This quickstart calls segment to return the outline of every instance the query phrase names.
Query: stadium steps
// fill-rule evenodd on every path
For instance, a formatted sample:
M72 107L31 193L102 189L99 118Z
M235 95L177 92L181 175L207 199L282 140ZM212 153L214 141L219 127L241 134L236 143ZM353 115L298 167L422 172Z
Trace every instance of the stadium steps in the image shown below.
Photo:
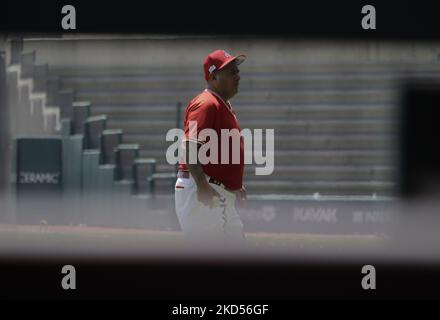
M393 150L395 140L396 125L393 121L397 99L397 86L402 75L419 76L429 74L440 75L440 68L420 68L416 70L414 66L394 66L395 69L374 65L340 67L336 65L328 68L312 66L297 69L288 66L282 70L258 68L243 69L239 95L231 101L243 128L275 128L275 172L269 176L255 176L255 165L246 165L245 176L248 191L253 194L280 193L346 195L373 194L389 195L393 193L395 174ZM108 128L122 128L124 132L124 143L140 143L142 157L155 157L157 161L157 172L168 172L172 166L166 163L165 153L171 142L165 142L165 133L176 126L176 105L179 100L184 109L191 98L203 89L200 73L189 69L179 69L131 70L122 68L115 72L108 70L77 70L73 73L62 73L63 86L73 86L78 92L78 98L93 101L92 114L108 114ZM162 188L170 190L167 181Z
M370 104L332 104L328 103L324 104L296 104L292 105L282 104L269 104L261 103L247 104L233 103L233 107L240 121L253 120L257 118L268 119L281 119L285 121L291 120L346 119L351 119L358 118L367 120L370 119L386 119L391 117L396 110L391 105L374 103ZM115 104L92 106L92 114L107 114L110 119L126 120L146 118L152 121L161 120L172 120L176 118L176 104L163 103L161 104L148 104L126 105ZM187 105L188 104L182 104L182 115Z
M298 181L317 181L321 180L342 181L350 181L354 182L361 181L392 181L395 177L396 173L395 168L391 166L373 165L364 165L360 166L350 165L335 165L331 166L327 165L318 165L312 166L309 164L297 165L286 164L282 165L276 165L271 175L256 175L255 169L264 167L264 165L245 165L245 181L275 180L280 181L285 181L289 180ZM169 172L173 170L173 166L166 164L156 166L157 172Z
M390 59L386 61L368 61L364 62L358 60L349 62L329 61L322 62L314 59L313 63L307 63L303 61L298 61L280 64L263 64L257 65L243 64L241 68L241 74L248 74L260 78L273 76L280 77L288 77L292 78L296 75L305 75L309 76L328 75L329 81L331 81L332 75L351 76L357 76L360 74L379 76L388 75L401 77L405 75L418 74L438 74L440 71L440 65L435 60L414 61L413 58L406 61L393 61ZM74 66L64 65L56 65L52 63L49 67L49 73L67 77L137 77L147 75L151 77L201 77L203 73L201 66L185 66L181 65L177 66L162 65L150 66L138 66L134 67L126 66L112 66L108 65L104 67L94 66L82 66L77 64Z
M269 179L283 180L304 181L317 181L321 180L342 181L389 181L393 180L396 173L394 168L390 166L370 166L372 165L354 166L343 165L337 166L320 165L310 166L309 164L305 165L286 165L288 164L274 166L274 170ZM255 169L264 167L266 165L247 165L245 168L245 173L246 181L259 180L264 180L270 176L256 175Z
M275 135L275 152L283 150L348 150L352 149L367 150L384 150L389 149L393 142L388 134L369 134L331 135L326 134L322 135ZM127 143L139 143L141 148L158 149L162 148L163 152L170 146L172 142L166 142L164 134L146 134L142 135L126 134L124 129L124 141Z
M395 194L396 183L385 181L334 181L330 180L314 181L298 181L284 180L262 179L260 180L246 180L245 184L248 194L257 195L278 194L316 195L319 200L319 195L323 196L332 195L368 195L374 197L387 196L391 196ZM159 181L156 186L156 194L168 194L174 192L174 183L171 179L166 181Z
M282 91L262 90L251 90L247 91L241 90L239 95L233 99L233 103L287 103L293 105L307 103L312 104L335 103L393 103L396 99L394 90L378 89L375 90L371 89L353 90L335 89L333 90L303 90L299 91L287 90ZM170 105L174 105L179 101L190 101L201 90L168 91L168 90L159 91L147 90L131 90L117 91L109 89L105 91L88 91L82 90L77 92L77 98L81 100L92 101L94 105L123 104L169 103Z
M340 134L345 133L349 134L374 133L392 133L396 131L397 126L395 121L381 120L348 119L338 120L293 120L289 121L266 119L250 120L240 119L240 124L242 129L246 128L251 130L258 129L263 129L263 135L269 129L274 129L275 134ZM172 118L168 120L135 119L122 119L110 118L108 121L108 126L114 128L122 128L126 134L153 134L161 133L166 134L166 132L176 126L176 120Z
M266 89L275 90L294 90L313 89L317 90L337 88L356 89L368 87L377 89L390 86L390 82L395 80L395 76L386 74L381 76L356 74L352 75L326 74L318 75L310 75L306 74L281 76L277 75L261 75L245 72L241 74L240 90L262 90ZM66 76L61 79L64 87L74 87L78 90L106 90L109 88L120 91L127 90L155 90L160 91L165 87L169 90L179 90L203 88L205 84L200 74L194 75L187 75L178 74L172 75L110 76L92 76L86 77L76 76Z
M306 72L291 74L260 73L245 71L241 73L240 89L245 91L250 90L302 90L306 89L321 90L325 90L337 88L352 89L368 88L373 89L381 89L398 85L400 80L403 76L416 78L430 76L440 76L440 70L427 72L413 71L402 72L366 73L353 72L349 73L327 72L329 73L314 73ZM109 88L119 91L128 90L162 90L166 88L171 91L180 90L192 90L205 87L205 84L200 74L183 74L180 72L176 74L161 74L123 75L119 76L110 74L106 75L75 76L67 75L62 78L62 83L64 87L74 87L78 90L106 90Z
M363 166L367 165L372 166L391 166L394 164L395 154L388 149L384 150L330 150L326 151L318 150L282 150L276 151L275 158L274 156L276 166L323 166ZM141 149L140 152L141 157L153 157L157 159L157 167L158 171L169 169L170 165L166 161L164 149Z
M371 195L375 194L378 196L390 196L394 194L396 185L392 182L374 181L312 181L314 182L306 181L286 181L263 179L256 181L250 181L246 182L246 186L248 194L284 194L311 195L317 193L321 195Z
M250 194L271 193L349 195L369 194L388 195L393 193L396 170L394 156L396 127L394 109L398 99L397 90L403 77L440 77L440 67L435 53L426 52L422 55L394 54L385 49L377 50L369 45L338 50L314 50L313 46L285 52L278 65L261 64L244 64L241 70L240 94L232 101L243 128L275 128L275 170L271 176L255 176L255 165L248 165L245 169L246 185ZM105 68L79 66L90 62L82 58L89 52L91 43L70 46L70 42L58 41L42 48L59 46L78 49L65 52L67 56L74 54L73 59L60 54L51 61L50 73L61 77L62 87L76 89L78 100L92 100L92 115L107 114L109 128L124 128L124 143L141 143L141 156L157 157L157 172L169 172L172 167L166 163L164 157L166 149L172 142L165 142L165 133L176 124L176 102L181 101L184 108L188 101L204 87L201 68L188 65L167 67L170 57L158 57L157 61L152 61L155 67L138 67L143 60L124 61L127 55L119 55L124 50L105 56L106 46L105 41L94 47L94 58L103 59ZM56 67L62 60L71 62L70 67ZM133 67L125 67L105 62L119 60L121 64ZM352 60L346 64L337 61ZM367 55L362 60L363 49ZM144 44L138 48L147 49Z
M396 173L395 168L391 165L384 166L380 164L374 165L368 164L356 165L351 163L331 165L327 164L293 163L287 163L279 164L275 161L276 165L273 172L270 176L256 175L255 169L264 167L266 165L247 164L245 167L245 174L248 179L255 180L275 179L284 180L288 179L305 180L319 180L319 178L325 179L354 181L363 180L382 180L386 181L394 178ZM168 172L175 167L165 162L158 162L156 168L158 172Z

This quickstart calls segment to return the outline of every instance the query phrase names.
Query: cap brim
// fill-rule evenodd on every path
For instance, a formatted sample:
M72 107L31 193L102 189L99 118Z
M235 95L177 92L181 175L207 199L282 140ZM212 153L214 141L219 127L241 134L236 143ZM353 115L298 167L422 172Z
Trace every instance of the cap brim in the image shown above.
M242 54L237 56L233 59L236 61L237 65L239 65L245 61L247 57L245 57L247 56Z
M239 65L245 61L247 57L245 56L247 55L239 54L241 55L234 56L229 59L222 64L218 70L220 70L231 63L232 61L236 61L236 64Z

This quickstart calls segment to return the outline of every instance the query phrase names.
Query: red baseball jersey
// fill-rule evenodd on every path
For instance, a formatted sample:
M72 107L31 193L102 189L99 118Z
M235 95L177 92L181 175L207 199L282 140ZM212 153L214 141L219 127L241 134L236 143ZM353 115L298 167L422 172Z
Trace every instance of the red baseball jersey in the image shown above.
M241 130L235 114L229 102L225 102L219 95L210 90L206 89L192 100L190 102L186 109L184 119L184 136L183 141L196 139L196 143L203 144L209 141L209 138L205 140L199 138L199 133L204 129L210 128L216 132L218 139L218 159L217 164L214 163L202 164L204 173L210 177L223 183L226 188L236 190L241 189L243 182L244 160L244 146L243 137L240 136L239 153L239 163L233 164L233 146L232 139L229 140L229 158L227 164L222 164L221 143L221 130L226 129L230 130L234 129ZM197 130L190 133L190 121L195 121L197 125ZM181 161L178 169L188 171L187 166Z

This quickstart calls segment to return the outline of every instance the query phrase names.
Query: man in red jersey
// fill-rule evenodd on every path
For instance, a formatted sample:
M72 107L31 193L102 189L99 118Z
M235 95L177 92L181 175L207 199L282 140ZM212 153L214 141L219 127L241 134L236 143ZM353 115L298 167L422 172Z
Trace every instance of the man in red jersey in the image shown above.
M183 147L185 159L179 161L179 168L175 190L175 197L176 213L185 236L225 241L235 240L240 242L244 241L243 225L235 207L236 203L243 203L246 199L246 193L243 184L244 158L244 151L243 138L238 135L238 148L234 148L234 141L231 146L222 139L222 131L240 132L240 127L234 111L229 101L238 91L240 78L238 66L246 59L244 55L232 56L223 50L216 50L208 55L204 62L204 73L208 88L191 100L185 111ZM205 162L200 161L200 149L207 144L211 144L210 156L217 160ZM206 131L217 134L218 139L207 138Z

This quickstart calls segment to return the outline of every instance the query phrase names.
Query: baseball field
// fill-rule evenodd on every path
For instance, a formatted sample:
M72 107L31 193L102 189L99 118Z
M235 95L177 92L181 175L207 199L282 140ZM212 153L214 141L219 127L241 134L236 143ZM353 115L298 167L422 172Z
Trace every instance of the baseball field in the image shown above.
M169 250L177 250L184 247L185 241L182 233L177 231L159 231L139 229L124 229L81 226L53 226L44 224L38 225L23 225L1 224L0 229L0 253L23 253L27 254L40 253L80 253L85 255L89 254L136 253L146 253L156 249L163 253ZM342 234L333 235L289 233L246 233L248 248L252 250L275 251L280 250L295 253L305 253L358 252L374 250L382 248L387 240L381 235L364 235Z

